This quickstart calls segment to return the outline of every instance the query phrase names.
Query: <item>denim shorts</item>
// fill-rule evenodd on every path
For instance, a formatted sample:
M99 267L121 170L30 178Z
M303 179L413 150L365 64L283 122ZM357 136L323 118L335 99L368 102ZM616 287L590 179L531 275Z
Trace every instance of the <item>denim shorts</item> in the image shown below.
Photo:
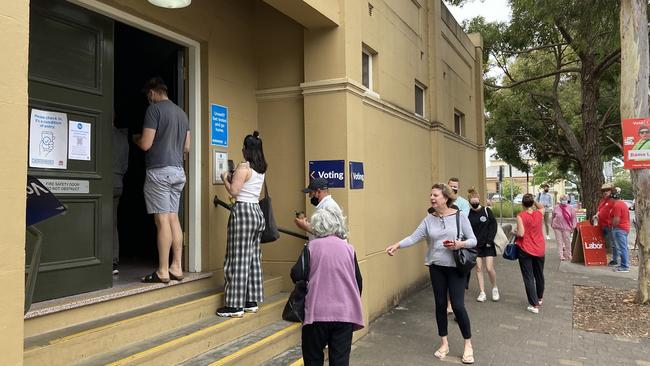
M162 167L147 169L144 186L144 195L146 207L149 214L164 213L178 213L180 196L186 181L185 173L182 167L167 166Z

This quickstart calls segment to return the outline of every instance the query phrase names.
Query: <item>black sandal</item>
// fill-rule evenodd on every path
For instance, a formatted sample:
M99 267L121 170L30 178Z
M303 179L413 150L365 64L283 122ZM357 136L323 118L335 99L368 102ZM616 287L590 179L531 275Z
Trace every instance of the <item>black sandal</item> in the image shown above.
M161 278L157 275L157 271L155 271L150 274L142 278L142 282L147 283L161 283L165 284L169 283L170 279L166 279L166 280Z
M184 275L177 276L170 272L169 271L170 280L181 281L184 279Z

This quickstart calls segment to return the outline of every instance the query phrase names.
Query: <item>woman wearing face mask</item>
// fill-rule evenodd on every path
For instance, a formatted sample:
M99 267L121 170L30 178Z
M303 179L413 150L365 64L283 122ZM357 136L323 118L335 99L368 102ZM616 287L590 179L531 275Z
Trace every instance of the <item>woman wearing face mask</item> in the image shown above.
M498 301L500 297L496 281L496 275L494 267L494 259L496 256L496 250L494 240L497 230L497 221L491 210L480 205L480 195L473 189L469 189L468 194L469 202L471 206L468 217L477 240L477 253L476 273L480 291L476 301L481 302L485 302L486 296L484 286L483 268L486 268L492 287L492 301Z
M558 252L559 256L562 261L566 260L571 261L572 259L571 246L571 234L575 228L577 223L577 219L575 210L572 206L568 205L567 195L562 195L559 202L555 207L552 214L552 221L551 225L554 230L558 247Z
M428 247L425 257L425 265L428 266L435 300L435 311L436 321L441 342L434 356L439 359L444 359L449 352L448 334L447 305L447 295L451 300L453 311L456 316L460 330L464 339L464 349L461 361L466 364L474 363L474 358L471 340L470 320L465 307L464 298L467 276L459 272L456 268L453 251L464 247L471 248L476 246L476 239L467 217L452 206L456 196L449 186L440 183L432 186L430 200L433 213L427 215L413 233L399 242L387 247L385 251L389 256L393 256L398 250L415 244L425 239Z
M265 220L259 204L259 199L267 170L267 166L259 134L256 130L252 135L247 135L244 140L242 153L245 161L239 164L233 173L223 172L221 178L228 193L237 200L232 208L228 222L227 233L227 243L224 264L225 290L225 306L217 309L217 315L224 317L242 317L245 312L255 313L258 309L258 302L263 301L263 279L262 275L260 242L262 233L265 227Z

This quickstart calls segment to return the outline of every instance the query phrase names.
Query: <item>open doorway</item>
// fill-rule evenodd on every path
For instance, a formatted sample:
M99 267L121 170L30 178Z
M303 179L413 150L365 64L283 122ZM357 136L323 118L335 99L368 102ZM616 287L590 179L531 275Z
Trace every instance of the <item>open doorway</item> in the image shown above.
M181 108L185 109L183 66L185 47L122 23L116 21L114 31L114 99L115 127L122 130L127 137L129 149L128 156L128 168L124 176L122 193L119 199L116 222L119 235L119 274L113 278L115 283L132 282L150 271L157 265L156 229L152 215L147 214L144 201L143 189L145 174L144 152L134 145L131 140L131 135L141 133L145 112L149 104L141 88L150 77L162 77L168 87L168 98ZM183 227L184 194L179 209L179 214ZM119 151L113 151L114 157L119 156Z

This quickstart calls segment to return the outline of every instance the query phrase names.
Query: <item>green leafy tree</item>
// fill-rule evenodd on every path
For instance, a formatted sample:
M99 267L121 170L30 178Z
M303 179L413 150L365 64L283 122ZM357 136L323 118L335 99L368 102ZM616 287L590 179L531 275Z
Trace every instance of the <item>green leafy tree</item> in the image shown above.
M510 186L511 187L512 186L512 195L513 199L517 195L522 193L522 189L515 181L513 185L510 180L507 176L501 184L501 191L500 193L502 198L509 201L511 196Z
M488 115L486 121L487 137L501 158L521 170L529 172L524 156L533 158L541 163L554 162L560 172L575 172L579 178L582 200L589 216L595 213L601 185L604 181L601 159L620 154L620 126L618 109L619 71L611 66L620 60L620 43L618 31L618 16L619 2L608 0L592 0L587 7L583 0L509 0L513 16L509 24L485 22L481 17L464 24L467 31L481 33L484 37L484 62L490 67L498 67L504 75L498 80L485 78L486 108ZM452 0L451 4L460 5L466 1Z

